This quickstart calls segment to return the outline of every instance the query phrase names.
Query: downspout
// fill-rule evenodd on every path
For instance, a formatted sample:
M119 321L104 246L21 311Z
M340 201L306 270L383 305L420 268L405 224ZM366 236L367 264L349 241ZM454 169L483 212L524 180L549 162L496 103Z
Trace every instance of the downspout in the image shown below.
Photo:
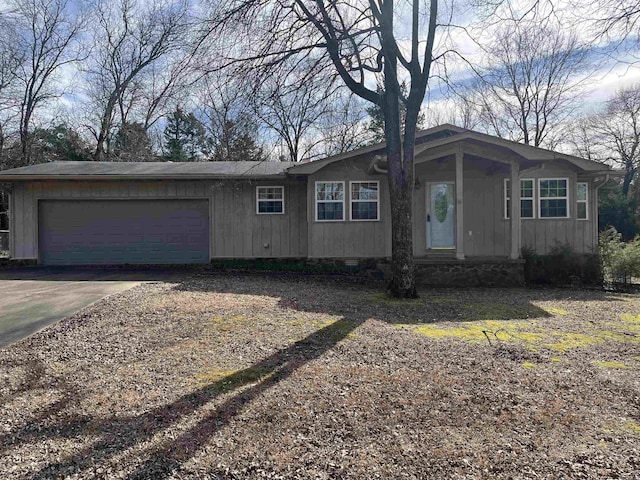
M602 181L595 183L594 188L595 210L595 240L594 245L599 246L599 236L598 232L599 226L599 189L603 186L608 182L611 174L607 173Z

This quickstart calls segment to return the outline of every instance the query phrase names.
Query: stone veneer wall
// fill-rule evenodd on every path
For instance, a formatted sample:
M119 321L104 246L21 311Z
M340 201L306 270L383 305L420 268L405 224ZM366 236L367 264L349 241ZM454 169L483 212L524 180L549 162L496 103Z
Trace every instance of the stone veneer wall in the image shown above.
M438 260L417 262L415 266L416 273L416 285L421 286L472 287L480 286L491 287L521 287L525 285L524 266L524 260L456 260ZM390 264L379 264L378 268L385 274L385 279L389 278L390 270Z

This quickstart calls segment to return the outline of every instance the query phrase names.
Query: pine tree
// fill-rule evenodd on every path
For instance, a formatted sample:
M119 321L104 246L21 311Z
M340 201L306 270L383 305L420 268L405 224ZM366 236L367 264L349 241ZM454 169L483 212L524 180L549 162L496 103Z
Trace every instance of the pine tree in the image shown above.
M115 160L120 161L150 161L154 160L151 141L143 125L137 122L131 123L126 122L121 125L116 134L114 139L113 152L116 157Z
M186 114L178 107L168 118L163 134L165 140L164 153L165 158L172 161L196 161L208 152L209 141L205 132L204 125L197 119L193 113Z

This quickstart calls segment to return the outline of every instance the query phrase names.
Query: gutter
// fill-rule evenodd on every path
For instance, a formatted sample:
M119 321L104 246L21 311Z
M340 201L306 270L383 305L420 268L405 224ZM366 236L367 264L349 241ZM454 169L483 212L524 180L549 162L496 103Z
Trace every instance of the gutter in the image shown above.
M599 224L600 226L599 219L599 189L603 186L609 181L610 177L610 173L606 173L604 179L598 182L594 183L595 209L595 228L596 236L594 244L599 247Z

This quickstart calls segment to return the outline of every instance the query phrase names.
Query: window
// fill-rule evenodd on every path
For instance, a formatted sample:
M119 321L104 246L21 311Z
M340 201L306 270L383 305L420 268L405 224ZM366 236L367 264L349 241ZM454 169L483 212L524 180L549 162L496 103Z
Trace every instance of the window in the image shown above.
M344 220L344 202L345 198L344 191L344 182L315 182L316 213L316 221L339 221Z
M580 181L577 185L576 195L577 197L577 203L576 216L578 220L588 220L588 184Z
M256 210L257 214L284 214L284 187L280 186L258 186L256 192L256 204L257 202Z
M351 216L351 220L379 220L379 181L369 182L354 181L350 183Z
M539 179L539 214L540 218L569 218L568 199L568 179Z
M8 202L9 204L9 193L0 188L0 231L7 230L9 229Z
M520 214L521 218L534 218L534 179L520 179L520 198L521 212ZM510 191L510 179L505 179L505 211L504 215L506 219L510 219L510 211L511 205L510 200L511 196Z

